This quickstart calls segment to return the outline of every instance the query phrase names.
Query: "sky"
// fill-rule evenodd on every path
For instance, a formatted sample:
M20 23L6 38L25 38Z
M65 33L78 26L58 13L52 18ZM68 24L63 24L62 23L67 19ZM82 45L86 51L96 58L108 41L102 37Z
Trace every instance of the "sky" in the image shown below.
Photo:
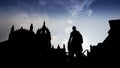
M70 33L72 30L72 26L76 26L77 30L81 33L83 37L83 41L84 41L82 45L84 49L89 49L89 46L92 45L96 45L100 42L103 42L106 37L107 37L108 33L107 33L110 28L109 26L109 22L108 21L112 19L120 19L120 0L0 0L0 40L1 42L7 40L10 32L10 28L11 28L13 24L15 26L15 30L19 29L22 26L27 29L29 29L31 23L33 23L34 29L35 34L37 30L37 29L42 27L43 22L45 19L46 25L49 29L51 33L52 38L51 42L56 48L58 44L62 47L64 43L65 43L67 48L67 44L70 34Z

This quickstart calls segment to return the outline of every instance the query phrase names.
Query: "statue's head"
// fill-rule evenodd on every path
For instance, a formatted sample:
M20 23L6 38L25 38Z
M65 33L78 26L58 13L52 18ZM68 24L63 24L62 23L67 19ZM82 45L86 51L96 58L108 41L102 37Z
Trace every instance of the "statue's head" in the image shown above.
M76 30L76 27L74 26L71 28L74 30Z

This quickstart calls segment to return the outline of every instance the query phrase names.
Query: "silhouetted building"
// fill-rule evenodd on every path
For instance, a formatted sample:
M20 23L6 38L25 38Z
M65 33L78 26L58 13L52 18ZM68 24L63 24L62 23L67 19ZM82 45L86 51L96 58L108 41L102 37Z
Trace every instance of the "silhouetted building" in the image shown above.
M29 29L24 29L23 27L19 28L21 29L15 30L14 26L11 27L11 29L8 40L4 41L0 43L0 62L5 63L3 64L18 65L26 65L27 67L27 64L31 65L35 64L38 66L45 65L43 64L50 65L63 65L61 66L67 65L67 67L74 66L84 66L82 67L86 66L84 65L92 67L95 65L101 66L106 65L114 65L115 62L117 66L117 62L119 62L119 48L120 42L119 44L120 34L120 20L110 20L109 22L110 26L110 30L109 30L107 38L101 43L97 43L99 44L96 46L94 46L90 45L90 52L87 50L85 50L82 54L83 49L82 48L83 39L82 36L79 31L77 31L75 26L73 26L73 30L70 35L70 37L68 43L68 53L66 52L65 45L63 45L63 48L60 48L59 44L57 48L54 48L51 44L51 34L49 30L46 26L44 21L42 27L38 29L36 33L34 33L33 28L33 24L31 24ZM84 55L85 52L87 52L87 56Z
M120 20L110 20L109 22L110 26L110 30L108 31L108 35L106 39L101 43L100 43L96 46L91 46L90 48L90 52L88 54L88 59L89 63L95 64L99 65L99 64L103 66L104 65L113 66L117 65L117 62L119 62L119 56L120 58L119 53L119 48L120 42L119 44L120 40L119 42L120 36Z

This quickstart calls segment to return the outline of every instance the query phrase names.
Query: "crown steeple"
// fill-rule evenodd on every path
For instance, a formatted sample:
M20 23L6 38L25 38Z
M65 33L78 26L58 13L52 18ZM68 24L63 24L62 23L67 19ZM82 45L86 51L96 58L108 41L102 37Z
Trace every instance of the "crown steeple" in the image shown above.
M30 27L30 31L33 31L33 24L31 23Z

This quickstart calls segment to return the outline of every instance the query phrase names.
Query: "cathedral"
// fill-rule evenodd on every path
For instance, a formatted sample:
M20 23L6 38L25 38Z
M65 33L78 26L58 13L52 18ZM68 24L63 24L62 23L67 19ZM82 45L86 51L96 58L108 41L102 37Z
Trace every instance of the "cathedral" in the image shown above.
M63 62L63 63L67 61L66 57L66 53L65 50L66 52L65 46L62 48L59 47L59 44L57 48L55 48L52 46L51 45L51 34L49 30L46 26L44 20L43 25L40 29L38 29L36 33L34 33L33 28L33 24L30 25L30 29L24 29L22 26L20 29L16 30L15 31L14 24L11 28L11 29L8 40L4 41L5 42L0 43L1 46L0 47L1 53L0 54L3 55L3 60L4 62L4 60L9 61L7 60L12 61L13 61L17 63L22 62L20 61L25 61L22 63L28 63L33 64L33 62L36 63L40 63L47 64L51 62L51 60L54 64L57 63L55 64L62 62ZM6 54L4 55L2 54ZM9 59L10 58L12 59Z

